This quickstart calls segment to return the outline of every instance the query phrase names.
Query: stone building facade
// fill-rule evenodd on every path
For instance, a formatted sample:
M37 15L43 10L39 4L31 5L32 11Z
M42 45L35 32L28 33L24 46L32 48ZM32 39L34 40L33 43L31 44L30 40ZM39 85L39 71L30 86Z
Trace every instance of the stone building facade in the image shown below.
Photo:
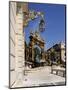
M16 62L15 57L16 59L15 48L15 44L17 43L15 43L16 29L16 3L12 2L10 2L10 17L9 21L10 25L10 39L9 37L10 41L10 83L9 81L10 87L11 87L16 80L16 69L15 71L16 67L15 66Z
M48 61L51 61L51 53L53 50L54 54L54 60L56 63L57 64L65 64L66 60L66 50L65 43L60 42L59 44L56 44L52 46L52 47L48 49L46 55L47 53L46 57Z
M23 22L24 18L23 20L24 16L24 12L26 12L27 14L28 8L27 9L28 5L27 3L12 2L11 2L9 3L10 9L10 17L9 21L10 25L10 39L9 37L10 43L10 50L9 55L10 53L10 59L9 64L10 62L10 68L9 66L10 70L10 74L9 87L11 88L15 87L15 84L19 82L20 82L20 84L16 86L18 87L22 87L24 77L24 73L25 59L25 53L24 55L25 51L24 47L25 49L24 39L25 41L24 36L24 29L23 29L25 25L24 24Z

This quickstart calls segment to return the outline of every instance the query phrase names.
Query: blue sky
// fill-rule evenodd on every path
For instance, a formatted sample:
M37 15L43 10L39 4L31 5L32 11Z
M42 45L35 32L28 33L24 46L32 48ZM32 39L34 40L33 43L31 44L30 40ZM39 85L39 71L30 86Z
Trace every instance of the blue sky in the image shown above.
M44 12L45 27L45 31L40 33L42 38L44 39L46 44L45 45L45 49L47 49L53 45L54 44L58 43L62 41L65 42L65 6L63 5L59 5L45 4L31 3L29 3L29 9L32 10ZM38 29L38 24L40 19L38 16L38 18L32 21L30 21L28 25L25 29L25 39L27 42L28 44L29 40L29 36L30 30L33 30L34 31Z

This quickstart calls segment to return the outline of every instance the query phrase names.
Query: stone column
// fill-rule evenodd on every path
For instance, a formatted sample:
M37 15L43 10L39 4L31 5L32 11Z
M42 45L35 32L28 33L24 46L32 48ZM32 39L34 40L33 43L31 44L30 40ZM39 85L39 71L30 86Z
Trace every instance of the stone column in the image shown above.
M16 19L16 26L17 28L15 40L16 40L16 46L15 50L16 56L16 73L17 77L15 78L17 78L17 82L16 86L18 87L22 87L23 85L24 75L24 71L25 63L24 65L25 59L24 46L24 39L23 26L23 18L22 7L18 13L17 12Z

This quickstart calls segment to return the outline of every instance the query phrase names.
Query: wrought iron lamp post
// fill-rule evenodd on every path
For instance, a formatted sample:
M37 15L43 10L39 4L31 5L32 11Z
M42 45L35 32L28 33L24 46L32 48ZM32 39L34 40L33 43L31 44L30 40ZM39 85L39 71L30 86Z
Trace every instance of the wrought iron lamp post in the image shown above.
M45 29L45 23L43 19L41 19L39 24L39 28L40 32L43 32Z

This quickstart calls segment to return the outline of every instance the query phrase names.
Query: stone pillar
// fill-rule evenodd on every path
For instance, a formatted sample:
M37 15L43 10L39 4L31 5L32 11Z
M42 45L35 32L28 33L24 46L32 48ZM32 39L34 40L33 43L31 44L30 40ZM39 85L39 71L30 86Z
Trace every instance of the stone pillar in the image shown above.
M25 59L24 46L24 39L23 26L23 19L22 6L16 16L16 26L17 28L15 40L16 42L15 50L16 56L16 72L17 78L16 76L17 80L17 84L18 83L17 85L16 83L17 87L22 87L23 86L24 74L24 69L25 65L24 62L25 64Z

